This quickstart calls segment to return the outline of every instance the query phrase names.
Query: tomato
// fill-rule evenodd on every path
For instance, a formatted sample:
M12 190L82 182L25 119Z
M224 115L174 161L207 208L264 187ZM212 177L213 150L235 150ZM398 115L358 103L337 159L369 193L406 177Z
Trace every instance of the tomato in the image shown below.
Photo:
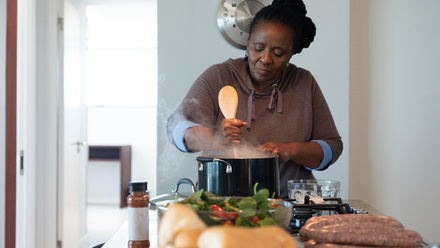
M230 213L224 212L224 210L220 207L217 205L214 204L210 206L211 210L213 211L212 216L218 218L222 219L225 218L235 218L239 216L239 214L237 213Z
M257 223L261 220L259 218L255 216L255 217L252 218L252 223L256 225L257 225Z
M210 207L212 211L218 212L222 212L224 210L222 208L217 205L213 204L215 205L211 205Z
M228 218L236 218L240 215L237 213L228 213L226 214Z
M280 206L274 203L271 203L269 204L275 208L278 208Z
M213 204L215 205L211 205L210 207L213 212L211 215L214 217L219 218L225 218L226 216L226 214L225 214L223 209L217 205Z

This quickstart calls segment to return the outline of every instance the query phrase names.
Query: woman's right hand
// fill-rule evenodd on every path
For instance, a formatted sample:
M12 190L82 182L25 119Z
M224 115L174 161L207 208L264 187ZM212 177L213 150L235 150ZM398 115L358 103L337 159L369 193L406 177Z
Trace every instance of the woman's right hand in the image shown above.
M242 136L242 130L247 124L247 123L238 119L224 119L220 125L217 130L201 126L192 126L185 132L184 137L185 143L188 150L193 151L213 150L224 149L224 147L233 144L241 142Z
M220 125L218 129L217 133L220 138L220 142L225 145L232 143L240 143L242 138L242 133L243 129L247 124L247 122L245 122L239 119L232 118L230 119L224 119Z

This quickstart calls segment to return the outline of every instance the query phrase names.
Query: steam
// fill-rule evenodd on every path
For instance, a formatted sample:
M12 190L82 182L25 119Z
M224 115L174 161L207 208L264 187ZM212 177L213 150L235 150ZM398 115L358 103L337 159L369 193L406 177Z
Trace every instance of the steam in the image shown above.
M176 123L187 118L181 111L180 106L180 101L170 101L160 97L158 98L157 113L158 133L157 137L158 143L157 162L157 187L158 185L157 194L169 193L174 187L176 182L183 177L192 179L194 182L197 178L197 163L194 161L195 153L182 153L168 141L166 128L168 119L173 114L172 122ZM276 155L266 153L260 150L257 145L258 141L249 135L246 137L248 141L244 140L239 144L232 146L219 145L217 149L209 151L203 151L200 155L216 158L269 158ZM209 126L212 121L210 118L202 116L195 116L203 123L199 123L203 126ZM190 106L204 107L197 99L186 99L191 102ZM159 77L159 83L163 83L167 79L163 75ZM234 156L234 152L233 147L234 147L237 156ZM201 115L201 112L196 112L196 114Z
M262 151L259 147L247 142L244 140L242 140L241 143L213 151L204 151L203 156L215 158L233 158L238 159L259 158L271 158L277 156L267 152Z

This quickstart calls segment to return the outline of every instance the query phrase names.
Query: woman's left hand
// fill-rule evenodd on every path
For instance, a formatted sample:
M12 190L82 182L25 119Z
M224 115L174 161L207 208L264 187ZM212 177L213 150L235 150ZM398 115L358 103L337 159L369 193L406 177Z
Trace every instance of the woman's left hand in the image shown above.
M259 147L265 152L268 152L273 154L277 154L280 158L281 160L286 161L292 159L292 149L294 149L292 144L290 143L269 142L268 142Z
M259 147L263 150L263 151L278 155L282 161L286 161L291 159L297 163L308 167L309 168L315 168L319 166L323 158L323 151L321 146L316 142L296 142L286 143L272 142L268 142Z

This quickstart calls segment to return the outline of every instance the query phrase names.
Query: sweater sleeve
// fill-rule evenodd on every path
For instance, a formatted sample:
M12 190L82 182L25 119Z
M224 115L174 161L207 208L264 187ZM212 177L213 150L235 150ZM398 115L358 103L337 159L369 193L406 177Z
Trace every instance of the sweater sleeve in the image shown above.
M327 103L321 90L315 80L313 100L313 111L314 115L313 120L313 129L311 139L314 140L320 140L324 142L328 145L331 150L332 157L328 165L320 169L321 170L325 169L332 164L338 159L342 152L343 148L343 144L340 136L337 129L329 107Z
M178 123L177 123L173 130L172 137L174 143L178 149L184 152L191 152L191 151L187 149L184 138L185 133L190 127L197 126L201 126L197 124L190 121L182 121Z
M319 140L313 140L310 142L315 142L319 144L323 150L324 155L320 165L316 168L312 169L313 168L306 167L307 169L312 170L325 170L329 165L332 159L332 151L330 147L325 141Z

